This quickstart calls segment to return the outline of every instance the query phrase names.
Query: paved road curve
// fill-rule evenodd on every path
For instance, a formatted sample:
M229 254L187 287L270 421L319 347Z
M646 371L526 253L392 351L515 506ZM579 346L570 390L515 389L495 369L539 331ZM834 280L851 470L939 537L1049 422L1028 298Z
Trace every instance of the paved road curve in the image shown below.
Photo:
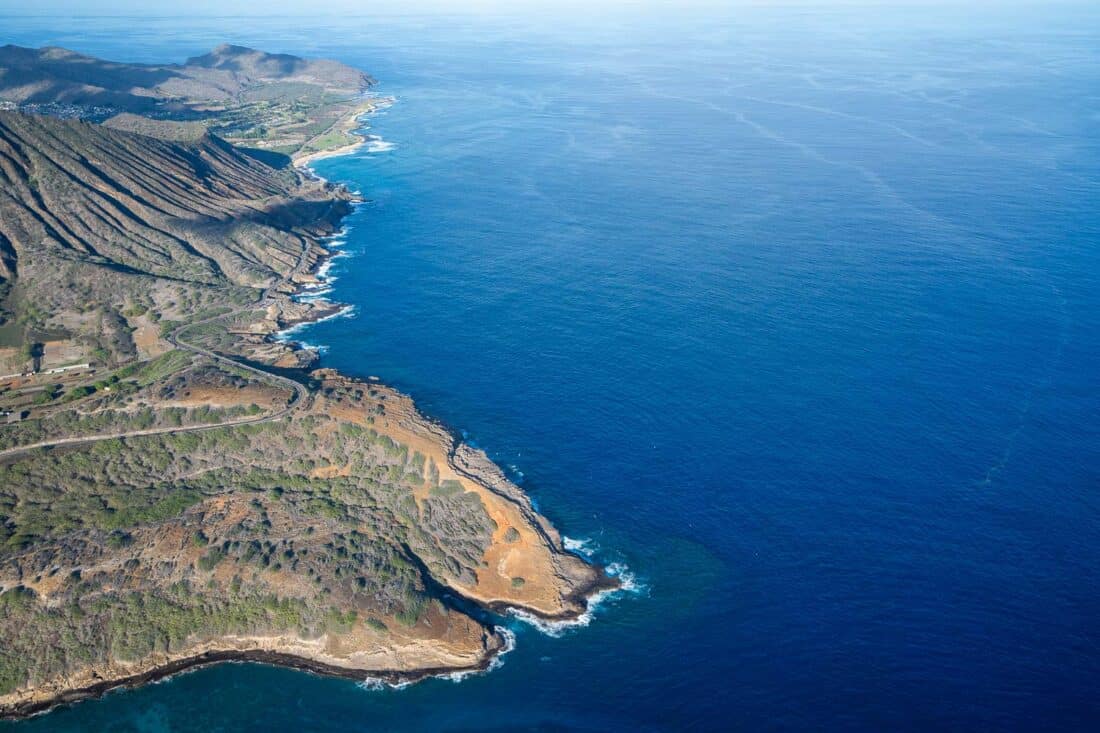
M233 311L183 325L166 338L174 347L204 356L212 360L228 364L251 373L264 380L291 389L294 395L284 408L270 414L230 420L219 423L188 426L176 426L144 429L88 436L79 436L53 439L11 448L0 451L0 460L11 458L42 448L70 445L81 445L114 439L175 433L208 431L224 427L270 422L281 418L294 409L309 402L310 394L306 386L294 380L256 367L239 360L212 351L184 340L182 334L190 329L211 321L230 317L241 311ZM258 306L263 307L272 302L271 293L288 280L304 266L307 251L303 251L292 271L275 285L265 290Z
M11 448L0 451L0 460L18 456L36 449L67 445L83 445L106 440L163 434L206 431L225 427L270 422L281 418L298 407L309 403L310 393L306 386L294 380L256 367L234 358L219 354L183 340L182 334L190 329L208 322L232 316L244 309L181 325L165 339L177 348L195 353L216 361L228 364L251 373L266 381L291 389L295 393L285 407L271 414L232 420L211 424L154 428L88 436L80 436L54 439ZM258 304L248 308L265 307L274 301L272 294L291 281L306 265L311 248L307 247L302 250L294 267L274 284L264 290ZM333 200L329 209L337 204Z

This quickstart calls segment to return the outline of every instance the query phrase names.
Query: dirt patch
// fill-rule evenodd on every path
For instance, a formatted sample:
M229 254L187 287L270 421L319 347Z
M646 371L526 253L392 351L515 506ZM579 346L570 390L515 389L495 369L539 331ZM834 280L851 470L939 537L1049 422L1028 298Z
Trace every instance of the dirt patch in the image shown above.
M171 399L158 402L157 406L162 408L173 407L193 408L200 406L223 408L255 404L262 408L268 409L285 404L286 394L265 386L246 386L239 388L214 386L194 385L181 390Z
M138 350L140 359L149 359L160 355L171 349L170 344L160 338L160 330L158 326L150 321L148 317L144 316L134 320L136 327L132 334L133 341Z
M46 370L87 361L85 350L81 344L71 339L45 341L43 344L41 362L41 369Z

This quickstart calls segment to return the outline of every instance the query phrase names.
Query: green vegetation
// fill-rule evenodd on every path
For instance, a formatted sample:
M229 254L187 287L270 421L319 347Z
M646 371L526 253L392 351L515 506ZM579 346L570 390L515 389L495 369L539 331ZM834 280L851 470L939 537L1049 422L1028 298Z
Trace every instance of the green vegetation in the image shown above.
M182 511L198 502L202 496L196 491L184 489L173 491L169 486L161 490L162 498L148 504L140 503L140 499L116 508L107 506L99 518L103 526L109 528L129 528L145 523L158 522L179 515Z
M208 593L185 581L176 583L160 591L127 592L104 590L98 583L80 581L80 592L68 605L48 608L37 603L33 591L18 587L0 595L0 622L7 628L20 628L0 649L0 695L28 682L38 682L71 668L76 663L102 661L109 657L122 660L138 660L154 651L169 652L180 650L195 636L207 637L229 633L247 633L291 630L316 637L336 618L328 610L318 611L299 599L283 598L270 594L249 594L224 597ZM340 615L338 620L347 625L348 616Z
M454 496L464 492L464 488L459 481L452 479L447 479L437 485L432 487L430 492L433 496L446 497Z
M300 318L303 312L282 293L297 264L313 262L309 241L327 233L351 207L343 191L306 181L267 150L238 151L194 128L187 143L170 139L185 126L122 118L115 129L2 113L0 135L13 150L7 172L12 195L0 203L0 240L37 236L32 259L21 241L0 263L0 337L17 345L4 358L39 370L87 362L95 372L72 370L44 378L13 378L0 397L14 422L0 426L0 450L15 448L0 466L0 694L110 661L141 661L153 653L188 654L198 643L226 635L352 636L416 627L412 635L436 639L452 611L432 597L437 584L474 584L496 527L480 497L457 480L440 480L440 466L371 426L392 402L380 387L315 378L313 396L295 401L295 392L248 369L192 352L192 346L260 363L293 364L288 350L262 337L272 324ZM344 144L337 124L358 102L322 83L251 84L203 123L234 139L273 140L290 150ZM40 235L46 200L67 202L47 212L62 223L48 236ZM247 66L258 59L230 48L219 52ZM95 442L70 441L32 450L28 445L88 436ZM149 175L134 176L129 161L142 159ZM353 72L347 81L353 94L365 82ZM118 131L137 124L147 137ZM31 175L40 195L26 193ZM254 420L267 410L279 419Z
M129 546L133 544L133 536L125 531L115 530L108 535L107 542L107 546L115 551Z
M337 421L326 414L307 414L273 422L98 442L76 450L39 451L0 470L0 561L25 563L38 556L18 554L30 547L101 548L119 560L93 572L63 577L53 593L50 609L33 602L31 591L10 597L0 625L20 623L40 635L0 651L0 679L10 686L107 655L132 660L152 650L177 650L193 634L214 634L222 630L299 629L313 633L345 633L359 623L384 632L387 618L409 627L424 622L430 604L421 570L472 583L495 527L477 495L448 482L418 505L413 490L422 483L426 459L371 428ZM177 536L178 555L150 563L141 551L167 536ZM278 597L283 573L310 579L313 594ZM52 564L23 567L23 576L35 580L60 571ZM318 477L317 468L332 465L351 467L347 475ZM118 589L144 587L140 594ZM232 500L232 509L214 502Z
M86 385L73 388L65 396L66 401L74 401L94 394L96 390L94 386Z
M0 450L60 438L118 433L157 428L222 423L263 414L263 409L254 403L242 404L222 408L203 405L192 407L134 407L134 401L160 403L197 388L213 388L236 391L248 386L266 390L276 399L281 393L245 370L211 364L202 360L194 361L185 351L171 351L149 362L136 363L120 369L92 384L72 388L65 396L63 404L80 399L80 410L66 409L8 425L0 425ZM35 404L46 405L56 402L61 391L59 384L48 388L34 399ZM282 390L283 399L288 401L291 391Z
M229 421L263 412L257 406L241 406L226 408L214 408L203 406L192 408L175 407L158 410L148 407L131 410L105 409L86 415L70 411L61 412L48 418L29 419L15 424L0 427L0 449L14 448L52 439L126 432L161 427L176 427L186 425L207 425Z
M56 401L61 395L61 385L54 385L44 388L34 399L34 404L39 405L47 404Z
M22 325L15 321L9 320L0 325L0 348L13 347L23 347L27 345L24 340L24 330ZM30 359L30 354L26 353L25 358Z
M213 548L204 555L198 561L199 568L205 571L212 571L225 557L225 553L219 548Z
M119 379L132 379L140 386L144 387L164 379L191 364L194 358L190 353L180 350L171 350L149 361L130 364L116 371L113 376Z

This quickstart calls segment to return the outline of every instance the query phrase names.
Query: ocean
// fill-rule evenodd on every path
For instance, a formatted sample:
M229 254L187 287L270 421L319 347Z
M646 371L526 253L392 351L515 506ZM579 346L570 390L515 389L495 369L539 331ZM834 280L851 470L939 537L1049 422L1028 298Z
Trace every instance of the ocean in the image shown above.
M337 58L370 71L395 103L365 120L372 143L351 155L316 162L316 172L369 198L349 219L330 293L355 311L299 331L295 338L325 347L322 365L394 384L505 467L576 548L631 580L629 590L604 599L587 625L548 632L511 617L517 647L489 674L388 689L251 664L221 665L2 727L14 731L234 731L1085 730L1100 725L1100 104L1100 13L1085 4L880 7L856 4L740 6L708 13L535 17L434 16L267 18L1 18L4 43L53 44L123 61L185 59L226 40L276 51Z

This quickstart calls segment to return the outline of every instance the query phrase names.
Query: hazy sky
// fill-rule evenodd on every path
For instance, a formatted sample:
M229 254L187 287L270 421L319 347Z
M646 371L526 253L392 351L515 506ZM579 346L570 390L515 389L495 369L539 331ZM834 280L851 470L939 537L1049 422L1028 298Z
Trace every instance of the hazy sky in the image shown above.
M841 20L877 20L914 33L929 26L944 31L1003 26L1017 32L1028 27L1025 17L1039 23L1046 23L1054 6L1079 8L1078 22L1067 30L1075 33L1086 32L1100 22L1099 0L0 0L0 16L33 16L62 20L71 16L127 16L150 17L198 16L221 17L244 16L294 16L315 17L352 16L383 19L388 16L469 16L521 20L543 29L599 28L620 26L643 27L667 33L680 22L726 25L761 17L778 21L821 9ZM0 44L5 42L2 22L0 22Z
M1012 4L999 0L881 0L29 0L0 0L0 14L19 15L49 15L72 14L99 15L309 15L338 13L360 15L391 14L409 14L423 12L522 14L527 11L564 13L677 11L726 10L738 6L837 6L948 5L963 6Z
M729 0L686 0L679 2L664 0L261 0L56 0L41 0L34 2L23 0L0 0L0 13L13 14L45 15L67 13L94 14L189 15L252 15L342 13L351 14L402 14L415 12L512 13L531 9L538 10L563 9L579 12L594 7L625 10L650 9L658 7L708 6L712 7L729 6Z

